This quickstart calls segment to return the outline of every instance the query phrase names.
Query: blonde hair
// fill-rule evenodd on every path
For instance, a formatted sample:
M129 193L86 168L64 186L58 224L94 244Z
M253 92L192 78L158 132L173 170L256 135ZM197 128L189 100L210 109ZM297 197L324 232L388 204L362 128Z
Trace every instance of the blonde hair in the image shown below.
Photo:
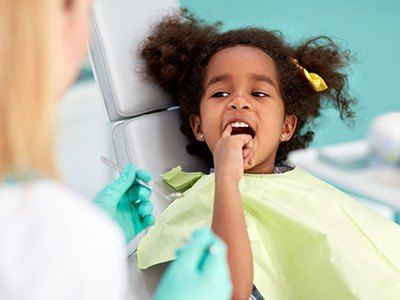
M57 177L53 155L53 120L55 105L55 50L56 38L54 29L59 12L60 1L48 0L0 0L0 7L0 162L0 181L9 176L20 177L30 171L46 177Z

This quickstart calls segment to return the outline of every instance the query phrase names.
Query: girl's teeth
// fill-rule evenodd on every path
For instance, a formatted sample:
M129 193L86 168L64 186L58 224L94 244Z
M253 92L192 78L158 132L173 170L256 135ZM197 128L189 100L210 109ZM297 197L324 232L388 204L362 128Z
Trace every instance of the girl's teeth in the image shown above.
M233 127L249 127L249 125L243 122L235 122L230 125Z

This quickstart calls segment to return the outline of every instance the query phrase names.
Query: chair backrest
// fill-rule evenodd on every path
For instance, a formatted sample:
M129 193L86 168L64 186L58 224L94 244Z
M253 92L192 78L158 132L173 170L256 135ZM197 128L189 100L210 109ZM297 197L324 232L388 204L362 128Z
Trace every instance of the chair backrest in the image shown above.
M90 54L96 80L100 88L110 121L115 125L113 131L113 141L116 159L119 165L123 166L129 161L134 162L137 167L149 170L155 176L151 183L168 193L172 191L162 181L158 175L178 165L188 171L207 171L205 164L186 152L187 139L179 132L180 120L175 101L155 86L141 79L136 70L140 67L141 62L136 53L140 44L147 36L153 24L170 12L179 8L179 0L149 0L145 2L136 0L96 0L92 13L93 38L90 45ZM160 276L160 267L142 273L134 264L130 268L131 276L131 284L135 289L132 294L132 299L150 299L156 282ZM150 197L154 205L154 215L157 217L169 203L154 194ZM143 234L133 240L128 246L129 253L134 253ZM131 258L131 265L136 260Z
M141 62L137 56L137 51L140 44L147 36L152 26L163 16L179 8L179 0L150 0L146 1L130 0L121 0L115 1L99 0L94 3L92 14L92 22L93 34L90 46L92 62L110 120L113 122L160 109L164 109L174 104L174 101L157 87L143 80L139 73Z

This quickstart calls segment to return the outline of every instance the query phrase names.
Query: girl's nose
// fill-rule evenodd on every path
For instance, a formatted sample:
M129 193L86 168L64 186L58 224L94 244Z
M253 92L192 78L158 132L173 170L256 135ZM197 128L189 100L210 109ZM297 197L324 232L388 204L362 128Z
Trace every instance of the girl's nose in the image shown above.
M250 108L249 103L245 98L241 96L237 96L231 101L229 105L230 109L248 109Z
M249 109L249 106L248 105L244 105L239 107L235 106L237 105L231 104L230 108L231 107L233 109Z

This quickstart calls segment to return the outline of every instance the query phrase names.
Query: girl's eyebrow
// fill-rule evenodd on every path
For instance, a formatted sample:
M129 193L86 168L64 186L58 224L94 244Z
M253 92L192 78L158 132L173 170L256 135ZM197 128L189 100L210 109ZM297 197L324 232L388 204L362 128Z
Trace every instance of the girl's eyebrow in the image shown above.
M218 75L210 79L208 83L206 85L206 89L209 86L218 82L227 80L231 78L232 76L228 74L221 74L223 75Z
M251 78L252 80L266 82L273 86L276 90L276 85L274 81L269 76L260 74L251 74Z
M276 89L277 88L275 82L269 76L261 74L252 74L251 73L250 78L255 81L259 81L268 83ZM227 80L232 78L233 77L229 74L223 74L219 75L212 77L206 85L206 88L213 84L217 83L218 82Z

